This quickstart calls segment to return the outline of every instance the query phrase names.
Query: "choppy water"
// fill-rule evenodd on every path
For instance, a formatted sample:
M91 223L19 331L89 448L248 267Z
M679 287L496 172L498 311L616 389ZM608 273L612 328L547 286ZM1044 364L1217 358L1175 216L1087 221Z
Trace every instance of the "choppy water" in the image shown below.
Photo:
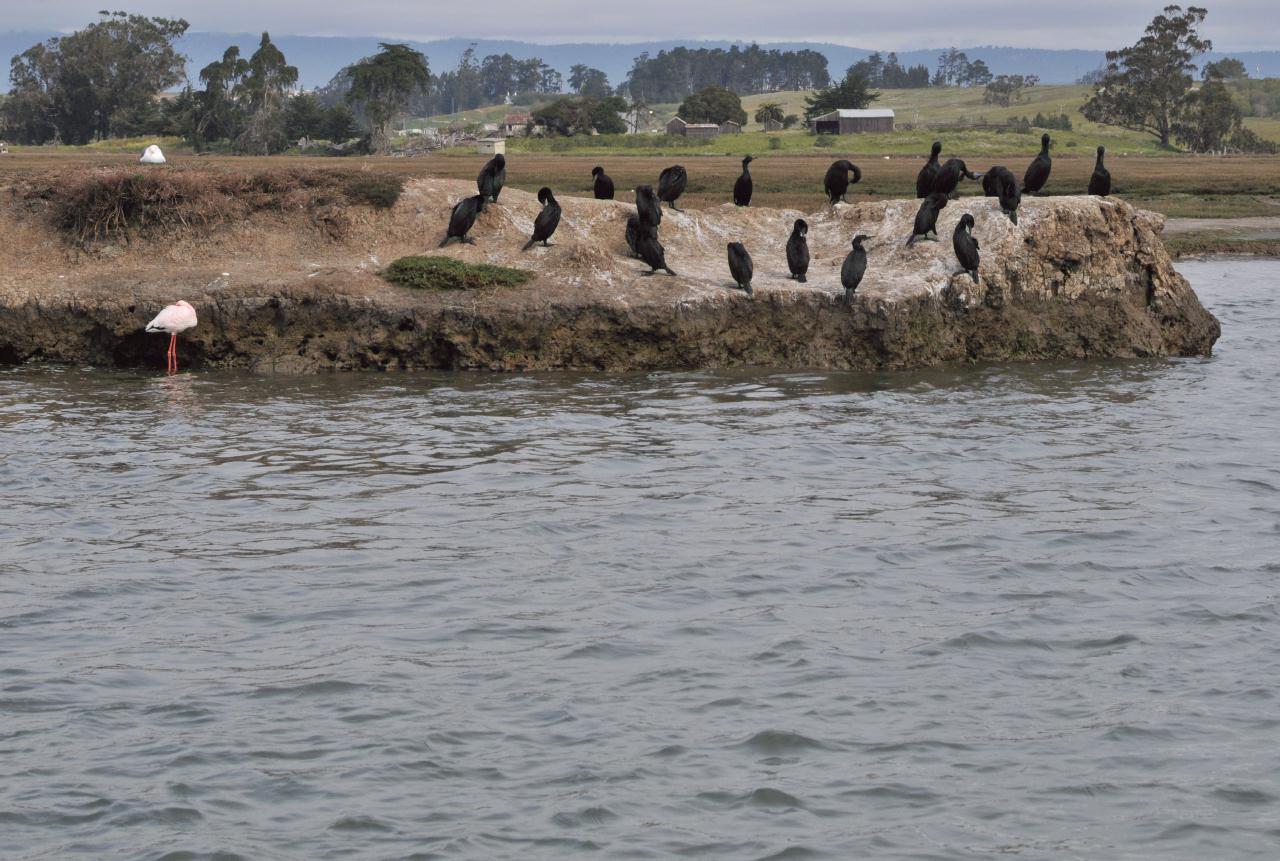
M7 858L878 859L1212 859L1280 856L1280 419L1280 262L1212 263L1183 267L1225 329L1214 359L970 368L892 374L692 373L621 376L350 376L286 379L27 368L0 370L0 856Z

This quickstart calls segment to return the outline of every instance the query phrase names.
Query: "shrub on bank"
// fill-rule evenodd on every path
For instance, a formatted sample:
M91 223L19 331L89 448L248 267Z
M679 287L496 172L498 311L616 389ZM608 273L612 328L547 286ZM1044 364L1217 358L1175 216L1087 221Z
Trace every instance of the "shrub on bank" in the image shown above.
M377 173L306 169L282 169L254 172L179 169L168 167L157 169L101 169L34 177L21 184L21 194L28 202L46 204L52 223L76 243L128 240L137 235L165 235L241 220L259 212L292 212L324 213L349 204L388 208L397 201L403 186L402 177Z
M395 205L403 189L404 179L400 176L367 172L353 177L346 185L346 194L354 203L363 203L381 209L389 209Z
M535 277L531 271L483 264L472 264L442 256L410 256L396 260L379 273L384 279L396 285L415 289L434 290L469 290L497 287L519 286Z

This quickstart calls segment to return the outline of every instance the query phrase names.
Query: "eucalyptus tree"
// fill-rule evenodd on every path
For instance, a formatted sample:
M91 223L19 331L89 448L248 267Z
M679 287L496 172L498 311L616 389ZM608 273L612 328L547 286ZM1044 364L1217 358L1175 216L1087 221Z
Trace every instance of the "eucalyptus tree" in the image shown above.
M380 43L380 51L372 57L366 58L348 68L351 86L346 95L346 101L361 108L368 123L370 134L370 150L376 154L389 150L391 126L394 120L404 109L414 95L429 86L431 78L426 56L404 44Z

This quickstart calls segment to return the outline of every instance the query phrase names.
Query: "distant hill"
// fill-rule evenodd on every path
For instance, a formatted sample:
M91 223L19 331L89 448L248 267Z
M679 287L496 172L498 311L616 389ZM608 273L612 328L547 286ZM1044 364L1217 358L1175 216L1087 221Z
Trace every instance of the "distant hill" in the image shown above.
M613 85L622 81L631 67L633 59L645 50L651 54L682 45L692 48L728 48L735 42L674 40L631 44L573 43L539 45L529 42L456 38L408 44L425 53L434 72L453 68L468 45L475 42L478 56L509 53L518 58L538 57L567 76L569 67L580 62L605 71ZM995 74L1037 74L1043 83L1072 83L1085 73L1102 65L1104 52L1068 49L1059 50L982 46L961 48L972 59L983 59ZM339 69L376 51L379 37L314 37L274 33L271 37L300 72L300 83L309 88L326 84ZM200 68L219 58L228 45L237 44L247 55L257 43L261 33L192 32L181 41L180 49L189 56L188 75L195 82ZM768 47L783 50L812 49L828 57L830 72L838 77L848 66L873 52L869 49L822 43L785 42L768 43ZM1257 52L1213 52L1205 61L1231 56L1241 59L1254 77L1280 77L1280 51ZM54 34L47 32L8 32L0 32L0 60L4 61ZM924 64L932 69L943 48L898 51L899 60L905 65ZM7 89L7 78L0 82L0 89Z

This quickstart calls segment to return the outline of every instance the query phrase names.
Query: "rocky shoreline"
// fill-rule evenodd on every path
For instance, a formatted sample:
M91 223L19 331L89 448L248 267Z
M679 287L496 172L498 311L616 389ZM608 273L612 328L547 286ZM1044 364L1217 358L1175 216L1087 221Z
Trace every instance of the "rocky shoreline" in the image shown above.
M1174 267L1160 237L1164 218L1112 198L1025 198L1016 227L1003 216L994 200L965 197L942 210L938 241L905 246L916 201L861 202L804 213L732 206L664 215L660 235L677 278L641 275L648 268L626 256L622 225L632 208L626 203L562 197L564 220L551 248L520 252L539 207L533 195L508 188L476 225L476 246L452 246L438 253L461 259L532 269L538 277L523 286L491 290L425 293L388 285L375 272L400 255L435 252L453 202L475 189L457 180L413 180L392 210L353 213L340 237L305 213L264 214L223 228L146 237L84 249L73 246L33 207L13 202L0 209L0 362L46 361L161 368L166 341L141 329L162 306L183 297L197 307L201 324L178 340L182 368L235 368L290 373L366 369L687 369L753 365L790 368L881 369L957 362L1202 355L1209 353L1221 329ZM957 271L949 235L963 212L973 213L983 255L980 285ZM839 267L854 231L868 234L869 270L852 308L840 302ZM814 260L807 285L788 280L782 247L796 217L806 217ZM733 289L724 256L728 241L744 241L756 260L755 296Z

